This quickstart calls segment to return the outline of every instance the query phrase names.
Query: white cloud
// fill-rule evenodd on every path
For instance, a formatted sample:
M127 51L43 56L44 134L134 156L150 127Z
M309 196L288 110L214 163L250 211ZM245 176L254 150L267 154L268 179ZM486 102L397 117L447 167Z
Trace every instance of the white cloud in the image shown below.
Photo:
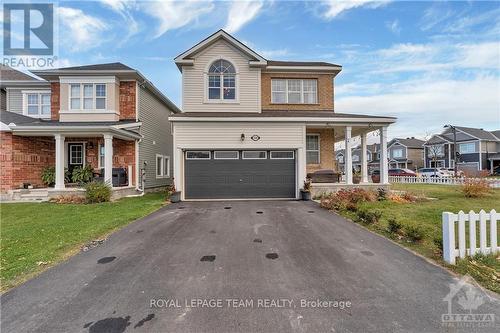
M432 78L421 80L413 80L403 81L393 85L387 85L385 91L371 96L353 96L341 97L336 100L336 112L349 113L390 115L398 117L397 123L391 127L391 136L424 136L428 130L434 131L440 128L446 123L475 127L485 127L489 125L490 129L498 129L500 125L500 84L500 77L493 75L478 75L469 80L458 80L450 79L436 80ZM344 89L341 84L336 91Z
M321 3L326 6L327 10L320 15L327 20L333 19L343 12L347 11L351 9L360 7L375 8L382 6L389 2L388 0L375 1L371 0L344 1L332 0L325 0Z
M121 43L127 42L128 38L138 33L140 29L139 25L133 16L131 12L132 10L137 8L137 4L136 4L135 0L100 0L105 6L110 8L121 16L125 22L125 28L129 31L126 37L122 39Z
M212 1L184 1L186 2L172 1L158 2L144 2L140 4L141 9L149 15L155 17L160 23L155 35L155 38L159 37L168 31L171 30L180 28L197 21L202 16L211 12L215 7Z
M229 11L226 25L223 29L230 33L234 33L241 29L244 25L248 23L255 18L256 18L263 6L263 1L256 1L249 0L245 1L234 1L231 5Z
M87 50L98 46L103 43L104 39L101 33L110 29L109 25L99 18L85 14L82 10L66 7L58 7L58 11L57 11L62 29L59 30L65 43L71 51Z
M420 21L420 26L421 30L426 31L431 29L455 15L455 12L450 9L443 7L443 3L436 3L424 11L424 14Z
M401 31L401 27L398 19L396 19L390 22L386 22L386 27L392 32L398 35L399 35Z

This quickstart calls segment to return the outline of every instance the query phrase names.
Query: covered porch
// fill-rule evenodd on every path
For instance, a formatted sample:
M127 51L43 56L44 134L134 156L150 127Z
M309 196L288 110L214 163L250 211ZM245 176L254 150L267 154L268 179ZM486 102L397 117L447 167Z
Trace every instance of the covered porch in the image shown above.
M307 177L311 179L313 195L335 191L341 188L351 187L372 188L386 187L389 185L387 140L389 123L379 124L371 122L359 122L349 124L319 123L306 125L306 169ZM380 157L374 166L372 162L369 168L368 149L368 138L371 133L375 134L376 140L371 139L372 143L378 143L380 147ZM336 148L339 144L344 146L343 160L342 167L336 159ZM352 149L359 144L360 151L359 160L353 161ZM378 170L379 174L373 182L370 171ZM354 164L360 166L354 168Z
M87 176L91 172L91 180L103 181L112 187L113 195L131 194L140 188L138 169L138 141L142 136L132 130L103 125L67 124L61 126L59 122L57 126L37 126L33 129L26 126L11 126L10 134L13 149L10 155L10 162L11 174L7 200L26 199L43 200L59 195L82 195L82 187L79 182L74 180L74 170L78 168L87 168ZM53 168L54 181L53 186L49 187L42 181L42 173L48 168ZM132 189L130 193L124 189Z

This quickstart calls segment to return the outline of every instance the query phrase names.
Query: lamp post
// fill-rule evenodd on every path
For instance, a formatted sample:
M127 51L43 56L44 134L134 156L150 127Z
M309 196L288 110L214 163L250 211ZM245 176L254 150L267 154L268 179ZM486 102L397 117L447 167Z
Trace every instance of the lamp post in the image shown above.
M452 125L448 124L449 125L445 125L444 128L451 128L453 132L453 151L454 169L454 177L457 177L457 162L456 143L456 127Z

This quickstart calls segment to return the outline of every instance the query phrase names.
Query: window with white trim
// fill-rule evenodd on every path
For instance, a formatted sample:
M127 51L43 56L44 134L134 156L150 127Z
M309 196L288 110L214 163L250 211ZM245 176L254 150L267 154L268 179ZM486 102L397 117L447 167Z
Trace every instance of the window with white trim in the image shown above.
M459 144L459 150L460 154L475 153L476 153L476 144L473 142L469 143L463 143Z
M339 155L338 157L337 155L337 161L340 163L344 163L344 156L343 155Z
M213 62L209 68L208 77L208 98L210 101L219 100L236 100L236 72L234 66L227 60L220 59Z
M106 107L106 84L101 83L97 84L91 83L73 83L69 85L70 87L70 99L69 104L70 110L104 110Z
M24 108L24 114L33 117L48 118L51 114L51 94L47 92L24 92L25 105Z
M317 94L317 79L271 79L271 102L277 104L314 104L318 103Z
M210 159L210 151L187 151L186 154L186 158L187 160L204 159Z
M166 178L170 177L170 157L159 154L156 154L156 178Z
M99 155L98 164L98 168L103 168L105 164L104 156L105 154L105 148L104 144L99 144Z
M239 152L237 151L214 151L214 159L228 160L235 159L239 159Z
M393 158L402 158L403 156L403 149L399 148L400 149L393 149L392 152Z
M294 159L294 151L271 151L270 154L270 159Z
M320 162L320 138L319 134L307 134L306 137L306 163L309 164L319 164Z
M245 159L267 159L267 151L243 151L242 158Z

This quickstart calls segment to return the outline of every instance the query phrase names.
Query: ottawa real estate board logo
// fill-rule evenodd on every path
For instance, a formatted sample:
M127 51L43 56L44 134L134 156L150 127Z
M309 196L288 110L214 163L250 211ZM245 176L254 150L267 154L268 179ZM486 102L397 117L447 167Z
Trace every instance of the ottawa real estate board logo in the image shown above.
M7 66L14 67L36 68L53 67L55 60L57 59L55 49L55 35L56 29L54 11L54 4L48 3L4 3L2 8L3 12L3 56L2 63Z

